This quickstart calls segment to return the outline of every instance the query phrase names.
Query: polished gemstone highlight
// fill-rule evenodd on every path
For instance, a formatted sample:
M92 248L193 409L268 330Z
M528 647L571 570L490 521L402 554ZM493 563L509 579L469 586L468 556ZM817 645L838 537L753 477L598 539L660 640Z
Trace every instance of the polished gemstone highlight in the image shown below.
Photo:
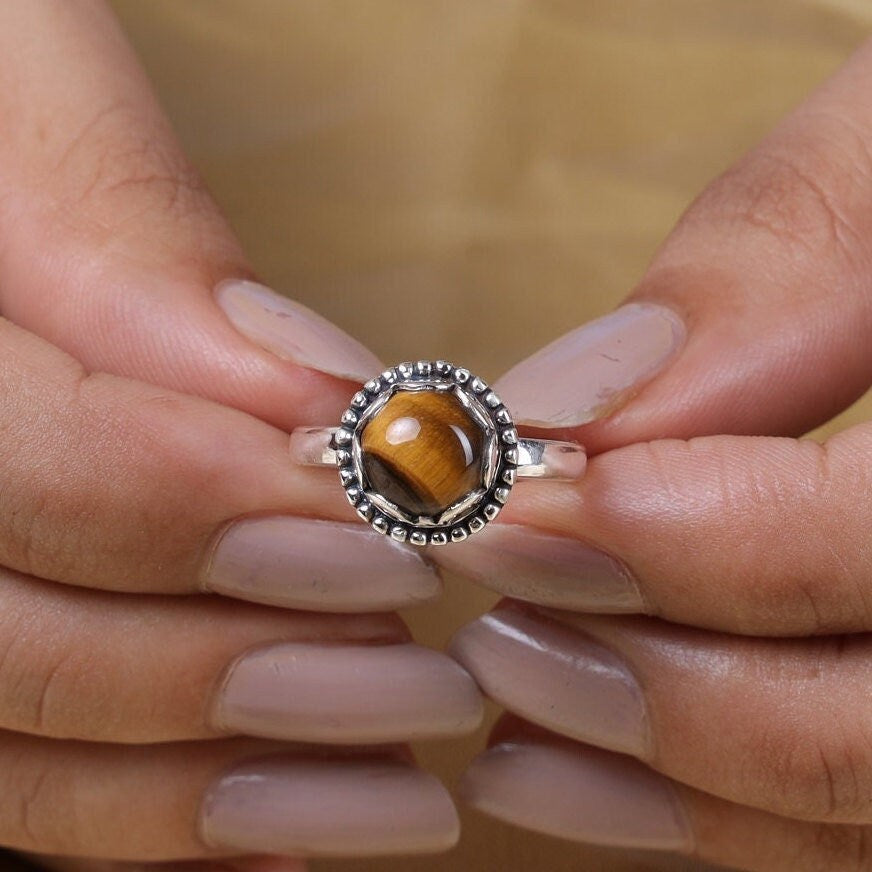
M361 438L363 468L372 488L393 503L415 515L436 515L481 485L485 434L453 392L432 390L400 391L395 393L364 427Z

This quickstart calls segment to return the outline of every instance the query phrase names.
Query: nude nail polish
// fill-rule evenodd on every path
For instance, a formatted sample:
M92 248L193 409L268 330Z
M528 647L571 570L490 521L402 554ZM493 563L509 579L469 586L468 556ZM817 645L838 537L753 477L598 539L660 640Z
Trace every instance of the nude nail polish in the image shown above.
M623 658L586 634L514 604L504 604L459 630L450 643L449 652L476 680L486 695L515 714L564 736L624 753L645 757L651 743L643 691L629 666Z
M462 779L459 792L463 801L486 814L523 828L575 841L626 848L690 852L694 843L693 833L679 797L669 780L633 758L570 742L522 738L495 745L474 760Z
M450 736L471 732L480 724L483 713L482 698L474 681L454 660L439 652L414 644L361 645L298 643L287 642L267 646L244 653L230 668L218 691L211 717L213 725L227 732L314 743L353 744L402 742Z
M494 522L463 543L462 548L440 550L434 557L441 567L466 576L483 585L513 598L552 607L591 612L620 613L639 613L647 610L639 589L629 571L620 561L601 551L570 537L556 535L534 527Z
M365 381L385 368L382 363L365 347L327 319L307 307L253 281L232 279L223 281L216 286L214 294L217 303L237 330L253 342L276 355L298 364L352 380Z
M649 303L629 303L607 315L566 333L512 368L495 383L494 387L513 414L516 422L543 427L568 427L580 425L608 416L625 404L638 390L659 373L674 356L685 340L684 324L675 312L661 305Z
M308 610L348 612L387 610L433 601L441 593L441 581L436 570L409 546L379 535L366 525L292 516L266 516L240 520L229 526L221 535L203 577L203 587L208 591L271 605Z
M433 776L401 761L377 757L319 758L275 757L244 763L220 777L207 792L200 812L200 833L208 846L241 853L270 853L301 857L352 857L443 852L456 844L459 834L459 823L454 805L442 784Z

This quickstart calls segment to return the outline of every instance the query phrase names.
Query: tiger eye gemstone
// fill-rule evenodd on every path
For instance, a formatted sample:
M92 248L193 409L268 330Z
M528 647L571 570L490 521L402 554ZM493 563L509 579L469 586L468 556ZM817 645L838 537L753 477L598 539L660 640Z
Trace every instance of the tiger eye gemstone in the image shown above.
M414 515L434 515L444 510L480 485L485 436L481 427L476 423L453 393L431 390L396 392L364 427L361 436L362 465L372 487L387 499Z

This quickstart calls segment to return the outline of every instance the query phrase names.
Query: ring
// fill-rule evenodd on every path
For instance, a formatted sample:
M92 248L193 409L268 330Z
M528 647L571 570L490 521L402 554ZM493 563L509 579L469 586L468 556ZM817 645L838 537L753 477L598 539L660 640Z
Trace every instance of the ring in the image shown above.
M583 474L587 454L579 443L519 437L509 410L482 379L445 361L424 361L393 366L364 384L352 398L337 427L297 427L291 434L291 453L296 462L311 466L338 466L340 482L351 505L379 533L420 546L462 541L494 519L504 506L516 481L525 478L572 480Z

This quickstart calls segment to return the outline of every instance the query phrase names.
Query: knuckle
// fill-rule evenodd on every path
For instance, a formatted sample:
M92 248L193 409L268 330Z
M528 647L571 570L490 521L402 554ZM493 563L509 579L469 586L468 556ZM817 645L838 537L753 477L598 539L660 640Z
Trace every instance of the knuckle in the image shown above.
M835 825L824 823L812 824L811 851L803 852L814 859L810 869L832 872L872 872L872 832L868 827L847 825Z
M70 819L57 814L60 785L47 761L39 762L30 761L26 771L23 766L16 768L11 777L12 787L19 800L9 805L9 817L3 816L5 825L9 830L7 841L19 847L37 849L43 851L67 847L67 835L64 831Z
M20 395L36 397L24 422L0 444L0 562L29 574L67 581L75 565L89 565L93 551L83 540L82 534L98 511L96 494L76 486L77 477L84 469L79 457L82 433L88 433L96 418L83 409L80 399L84 384L90 377L80 368L61 373L50 393L41 393L27 380L21 386ZM101 446L95 442L93 448L98 452Z
M179 399L164 400L162 389L144 388L118 403L118 379L109 375L80 373L51 398L50 408L38 409L7 454L0 448L0 562L27 574L66 583L124 588L147 580L149 567L159 565L167 572L183 563L172 583L188 584L186 577L196 556L189 551L206 534L211 517L192 523L190 534L178 526L179 517L192 516L190 492L206 484L218 490L214 469L195 456L196 446L168 439L166 435L187 430L178 426ZM106 479L106 463L112 463L113 477ZM175 461L180 455L191 460L187 465ZM170 461L177 475L167 474ZM104 482L100 487L90 486L93 481Z
M22 786L18 811L19 817L19 826L22 833L34 846L41 846L45 844L42 823L45 816L39 812L44 804L42 798L45 793L45 785L48 779L48 771L42 770L29 779L29 783Z
M143 129L140 113L124 102L116 102L102 108L87 120L63 150L55 168L55 174L66 188L66 201L76 213L77 221L89 216L97 226L106 226L106 215L112 215L111 229L116 232L120 224L137 219L146 211L188 214L209 200L198 174L175 147L165 131Z
M869 813L872 793L872 763L867 752L870 744L847 735L836 726L823 737L810 737L806 734L786 736L783 731L774 731L764 750L763 759L768 761L768 780L779 807L779 811L806 820L836 823L855 820Z
M835 567L831 565L828 572L800 567L764 578L753 598L755 607L765 609L766 614L776 616L789 616L792 627L797 634L812 637L827 637L855 629L861 629L867 624L870 613L865 592L848 578L844 579L844 583L837 583Z
M656 516L667 502L686 518L691 529L684 527L674 532L690 543L698 532L697 524L705 507L698 498L698 489L694 489L686 472L688 467L694 468L701 463L700 456L705 450L704 443L694 440L660 439L634 445L624 450L638 469L643 470L644 474L639 482L640 490L631 507L625 507L626 501L607 491L599 498L602 502L601 511L616 515L632 511L634 520L645 520ZM715 454L703 457L702 462L716 463L718 458Z
M0 531L4 561L24 572L34 575L42 575L48 567L56 567L55 577L62 578L70 561L69 547L71 535L70 526L66 524L59 528L56 522L58 507L54 500L52 490L36 474L23 476L15 483L4 483L0 497L3 519Z
M822 246L830 247L834 245L845 248L854 234L851 224L843 214L823 175L805 166L802 161L791 155L765 152L758 156L763 177L745 199L738 216L751 225L767 230L782 241L786 240L794 245L814 250Z
M146 672L134 683L130 678L135 671L137 656L115 644L117 633L106 634L112 622L111 594L83 599L77 590L34 585L34 579L14 573L0 575L3 590L0 620L0 730L59 739L126 741L148 735L161 714L155 706L165 679Z
M65 638L36 663L28 662L26 670L19 683L18 706L21 712L18 728L32 734L58 738L90 738L111 736L125 700L118 694L112 698L100 665L90 653L76 649L71 638Z
M69 691L67 675L71 658L58 651L55 633L51 634L52 642L38 646L31 644L28 622L19 619L15 624L2 627L6 638L0 658L0 685L3 689L4 703L2 714L3 727L38 735L50 735L63 728L63 723L55 723L58 714L65 711L64 700L76 699ZM58 629L50 625L41 627L42 631Z
M872 588L869 584L867 569L872 552L859 543L857 533L863 526L856 508L844 495L855 492L864 475L862 463L846 462L830 444L821 445L809 439L797 444L789 483L779 481L776 489L783 495L780 501L776 492L766 501L767 513L774 520L769 541L779 538L802 544L793 555L785 548L780 572L771 573L764 547L758 561L765 574L758 588L772 614L790 614L798 632L804 635L827 635L866 630L872 617ZM818 535L812 538L807 535L808 529L817 529ZM828 507L822 515L821 506Z
M730 222L761 230L772 237L779 244L770 254L784 259L818 257L825 253L830 260L834 255L850 261L866 248L863 235L858 227L860 217L853 192L858 172L868 176L872 162L866 149L854 134L831 121L828 132L811 137L807 135L796 137L787 148L779 141L765 143L722 175L699 199Z

